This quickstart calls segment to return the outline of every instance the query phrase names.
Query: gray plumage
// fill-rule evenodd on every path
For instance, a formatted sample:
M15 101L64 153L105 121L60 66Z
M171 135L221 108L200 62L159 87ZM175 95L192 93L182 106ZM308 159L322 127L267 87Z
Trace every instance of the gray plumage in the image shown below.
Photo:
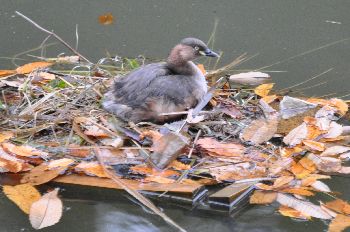
M203 42L194 38L186 38L172 50L166 62L149 64L141 67L120 78L117 78L111 90L104 95L103 108L107 111L114 114L123 120L136 122L145 121L150 121L160 123L175 119L178 116L162 116L161 113L166 113L186 110L194 107L201 99L207 90L206 80L201 72L198 68L191 60L210 51L212 57L215 53L211 52Z

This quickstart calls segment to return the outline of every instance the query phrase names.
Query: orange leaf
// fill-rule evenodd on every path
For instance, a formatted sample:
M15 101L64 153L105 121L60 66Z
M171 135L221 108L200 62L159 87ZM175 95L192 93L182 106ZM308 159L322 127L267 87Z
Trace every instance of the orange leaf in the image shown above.
M177 170L188 170L192 167L191 166L183 163L176 160L175 160L171 162L168 167L170 167Z
M75 167L75 170L79 172L83 172L87 175L91 176L104 177L108 177L108 176L105 172L103 168L99 163L95 162L86 162L84 161L80 163L80 164Z
M259 96L263 97L267 96L273 87L274 85L274 83L269 83L265 84L262 84L258 86L254 89L255 94L257 94Z
M307 128L307 134L306 138L310 140L316 139L319 135L323 134L324 132L320 130L317 126L312 125L308 125Z
M265 102L269 104L270 103L276 100L278 97L277 95L268 95L266 96L265 96L262 98Z
M107 14L100 15L98 18L99 23L104 25L108 25L113 24L114 20L114 16L110 13L105 13Z
M17 68L16 71L19 74L25 74L30 73L34 70L40 68L45 68L53 64L54 63L46 62L38 61L40 62L35 62L26 64Z
M142 164L143 165L137 165L130 168L132 171L136 173L143 174L150 176L161 176L166 177L175 176L179 176L179 172L172 170L163 170L159 171L146 165Z
M312 218L308 215L306 215L301 212L289 207L282 205L281 205L279 209L279 214L280 212L283 216L292 217L290 218L295 218L307 220L309 220Z
M348 106L346 102L345 101L341 99L334 98L330 100L330 105L336 108L337 108L341 115L345 115L345 114L348 110Z
M336 211L340 213L346 214L350 214L350 204L345 201L344 201L340 199L336 199L336 200L329 202L326 203L325 206L330 209Z
M250 198L250 204L269 204L275 201L276 200L277 194L276 192L268 191L262 191L256 190Z
M294 178L293 176L283 176L278 178L277 178L274 183L273 186L274 189L279 188L290 183Z
M281 156L287 158L302 152L303 151L305 150L298 146L294 146L296 147L289 148L285 147L281 149Z
M14 70L0 70L0 77L8 76L16 73L16 71Z
M46 152L40 151L36 149L29 146L17 146L13 144L9 143L3 143L2 146L6 152L9 152L19 156L27 157L36 156L42 156L47 157L48 155Z
M314 194L314 193L304 188L287 188L279 191L286 193L295 194L296 194L304 196L313 196Z
M297 164L293 164L291 168L292 173L299 179L302 179L306 177L312 173L313 172L303 167L300 163L295 163Z
M316 166L314 162L310 159L307 157L303 157L299 162L299 164L303 166L305 168L312 172L316 171Z
M175 180L174 179L170 179L165 177L159 176L149 176L145 178L144 177L144 181L154 182L162 184L170 184L175 182Z
M338 214L332 221L329 226L329 228L328 232L340 232L344 230L349 227L350 227L350 217L344 215Z

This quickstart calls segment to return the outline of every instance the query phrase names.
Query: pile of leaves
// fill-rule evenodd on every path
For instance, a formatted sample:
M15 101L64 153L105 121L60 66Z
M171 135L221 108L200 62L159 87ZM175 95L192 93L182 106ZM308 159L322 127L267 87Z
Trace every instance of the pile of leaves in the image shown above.
M347 118L348 104L340 99L297 98L279 95L277 91L272 94L273 83L262 84L252 89L238 88L235 83L243 84L244 79L256 82L267 75L260 73L248 73L229 76L227 83L210 91L207 106L203 109L171 113L185 116L184 120L163 125L157 125L147 122L136 124L121 121L101 109L100 104L103 94L111 84L115 75L124 73L138 66L138 61L123 59L107 65L100 63L86 68L77 57L62 57L55 59L30 63L13 70L0 70L0 86L2 94L0 104L0 173L21 175L21 183L13 186L3 185L3 192L28 215L34 228L39 229L57 223L62 215L62 203L57 196L58 189L41 196L34 186L45 184L62 176L76 175L77 179L84 176L93 176L102 180L107 178L136 181L140 185L153 182L166 186L170 184L199 186L206 185L224 185L233 184L237 181L251 183L257 188L250 198L250 204L270 204L276 202L280 204L279 212L285 216L307 220L317 218L330 221L329 231L341 231L350 225L350 205L333 193L324 181L334 175L349 175L350 167L346 165L350 157L348 127L339 122ZM316 193L323 194L334 200L317 203ZM164 192L175 190L164 186ZM216 71L206 74L212 78ZM71 66L75 67L66 71Z

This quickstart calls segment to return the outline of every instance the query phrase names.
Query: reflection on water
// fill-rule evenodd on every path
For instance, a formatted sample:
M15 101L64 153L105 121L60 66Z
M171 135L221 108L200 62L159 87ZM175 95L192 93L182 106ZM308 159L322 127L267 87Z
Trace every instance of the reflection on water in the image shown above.
M192 36L208 39L213 27L215 19L219 20L214 48L225 52L220 63L225 64L245 52L251 55L259 54L238 68L242 70L259 68L284 60L266 69L272 71L286 71L270 73L280 89L305 80L331 68L330 72L301 87L309 95L321 95L334 93L333 97L349 94L350 84L347 80L350 74L350 42L347 40L319 50L315 49L329 43L350 37L349 25L350 21L350 1L346 0L331 1L327 0L292 1L270 0L248 0L196 1L180 0L167 1L155 0L141 1L137 0L119 1L82 1L56 0L36 1L32 0L14 1L0 0L1 5L0 14L0 57L11 57L18 53L37 47L46 36L19 17L15 17L13 12L17 10L34 19L46 28L54 30L71 44L75 44L75 25L79 23L79 52L96 61L108 53L134 57L141 54L154 58L165 58L170 48L182 38ZM41 231L175 231L156 216L148 213L128 199L111 190L100 190L85 188L69 188L63 194L66 210L60 223L53 227ZM216 231L309 231L324 231L326 227L322 221L305 222L295 221L278 215L275 211L276 207L249 207L234 217L217 213L183 209L175 206L162 206L169 216L189 231L211 232ZM1 232L26 231L33 231L26 216L2 195L0 195L0 209ZM346 180L338 178L330 184L333 190L343 193L343 199L350 199L350 191L344 185ZM98 16L109 11L114 15L116 22L109 26L103 26L98 23ZM47 56L55 56L66 49L58 44L47 49ZM0 62L0 69L13 67L10 60L2 58ZM314 88L306 88L318 83L324 83ZM315 52L305 53L313 48ZM294 59L287 59L303 53ZM38 55L38 51L29 54ZM20 56L26 59L30 57Z

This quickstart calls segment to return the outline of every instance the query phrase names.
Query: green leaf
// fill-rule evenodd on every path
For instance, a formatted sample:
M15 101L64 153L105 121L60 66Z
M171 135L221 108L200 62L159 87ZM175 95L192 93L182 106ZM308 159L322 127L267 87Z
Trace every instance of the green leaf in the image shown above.
M135 69L139 67L140 67L140 65L136 59L131 59L125 58L129 65L131 69Z
M68 87L68 86L64 81L57 79L55 79L51 81L50 80L49 84L51 87L56 88L62 89Z

